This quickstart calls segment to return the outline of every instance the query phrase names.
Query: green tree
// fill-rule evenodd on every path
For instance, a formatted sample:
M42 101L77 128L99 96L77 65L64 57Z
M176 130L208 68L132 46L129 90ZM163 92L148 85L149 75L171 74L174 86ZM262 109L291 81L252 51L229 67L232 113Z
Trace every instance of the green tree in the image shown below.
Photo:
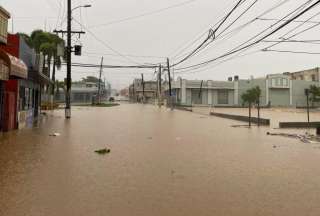
M29 37L27 34L22 33L20 34L25 40L29 46L33 47L38 54L42 52L44 55L44 64L47 63L49 76L51 75L52 82L55 83L55 78L56 69L60 70L62 61L62 58L65 59L65 56L61 57L57 55L57 50L59 45L65 46L64 40L57 35L53 34L49 32L45 32L42 30L38 29L33 31ZM51 85L51 95L54 95L55 88L55 84ZM53 59L53 61L52 74L51 71L51 63Z
M92 76L86 76L88 77L82 78L82 81L85 82L99 83L99 78ZM100 81L101 83L101 80Z
M320 87L314 86L316 85L311 85L309 91L310 95L311 95L310 99L312 103L312 107L314 107L314 103L317 102L319 102L320 100Z
M242 101L243 99L244 104L248 104L249 108L249 125L251 128L251 112L252 106L253 104L257 105L258 109L258 125L260 125L260 104L261 90L259 86L256 86L256 87L249 89L244 93L241 95Z

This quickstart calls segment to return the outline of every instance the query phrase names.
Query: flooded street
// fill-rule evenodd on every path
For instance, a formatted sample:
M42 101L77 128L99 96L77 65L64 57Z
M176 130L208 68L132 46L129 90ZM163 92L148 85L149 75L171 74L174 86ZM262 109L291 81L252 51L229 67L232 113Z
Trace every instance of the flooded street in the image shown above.
M181 111L171 111L148 105L122 104L121 106L109 108L91 108L81 107L73 109L73 116L70 121L64 120L64 110L49 113L43 120L40 127L5 134L0 144L0 215L9 216L59 216L66 215L89 216L119 216L123 215L138 216L159 216L170 215L174 216L251 215L320 215L320 145L302 143L298 140L265 135L270 129L266 127L248 129L230 127L240 122ZM111 154L99 155L93 152L104 147L111 148ZM55 131L62 136L52 137L48 135Z

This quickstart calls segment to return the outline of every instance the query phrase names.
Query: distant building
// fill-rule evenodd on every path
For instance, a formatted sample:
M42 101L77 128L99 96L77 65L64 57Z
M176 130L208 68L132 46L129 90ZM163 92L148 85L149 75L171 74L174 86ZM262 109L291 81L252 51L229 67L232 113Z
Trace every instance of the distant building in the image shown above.
M320 68L318 67L316 68L310 69L294 72L287 72L283 74L290 76L292 80L300 80L311 81L315 81L319 82L320 80Z
M272 74L261 78L253 78L245 80L235 77L235 79L229 78L228 81L216 81L208 80L203 82L201 87L201 80L186 80L180 78L172 83L172 94L176 103L187 105L201 105L221 107L239 107L243 106L241 95L249 89L259 85L261 92L261 106L286 107L302 107L306 106L307 102L305 94L305 89L310 88L311 85L319 86L319 81L294 80L290 74ZM168 95L168 88L166 85L166 95Z
M144 97L144 101L148 103L152 103L156 100L158 85L156 81L145 81L144 84L144 91L142 81L141 79L135 79L133 83L129 87L129 97L130 101L135 102L142 102Z
M97 100L99 92L99 90L98 83L90 82L76 82L78 83L73 83L71 89L71 102L74 103L92 103L92 102ZM102 81L100 84L100 90L101 100L106 100L110 96L110 92L106 89L106 85ZM65 102L65 94L64 89L60 88L56 91L55 96L55 101L62 103Z

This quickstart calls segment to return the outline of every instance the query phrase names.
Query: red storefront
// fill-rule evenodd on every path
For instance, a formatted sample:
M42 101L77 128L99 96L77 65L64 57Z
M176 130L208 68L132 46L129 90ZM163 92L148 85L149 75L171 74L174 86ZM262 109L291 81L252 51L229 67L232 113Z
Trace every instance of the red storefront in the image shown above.
M0 47L0 52L1 68L8 73L1 73L0 77L4 77L0 83L1 92L0 98L1 106L1 130L6 131L17 129L18 125L18 120L17 116L18 110L19 84L19 79L26 79L28 74L27 68L23 61L11 55L2 49Z

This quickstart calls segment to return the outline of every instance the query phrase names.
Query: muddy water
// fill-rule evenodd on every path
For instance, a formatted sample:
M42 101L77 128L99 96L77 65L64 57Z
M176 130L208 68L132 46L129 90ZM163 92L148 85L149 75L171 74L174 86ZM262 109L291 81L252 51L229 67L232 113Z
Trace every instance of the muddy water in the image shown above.
M0 145L0 215L20 216L103 215L119 216L126 215L134 216L167 215L180 216L209 215L320 215L320 146L313 144L303 144L296 140L279 137L271 137L264 135L269 128L251 129L229 127L238 122L179 111L172 112L147 105L123 105L112 108L74 108L72 121L65 121L61 110L47 116L39 127L6 134ZM94 153L94 150L108 146L112 150L109 155L101 156ZM47 136L53 132L62 133L59 137Z

